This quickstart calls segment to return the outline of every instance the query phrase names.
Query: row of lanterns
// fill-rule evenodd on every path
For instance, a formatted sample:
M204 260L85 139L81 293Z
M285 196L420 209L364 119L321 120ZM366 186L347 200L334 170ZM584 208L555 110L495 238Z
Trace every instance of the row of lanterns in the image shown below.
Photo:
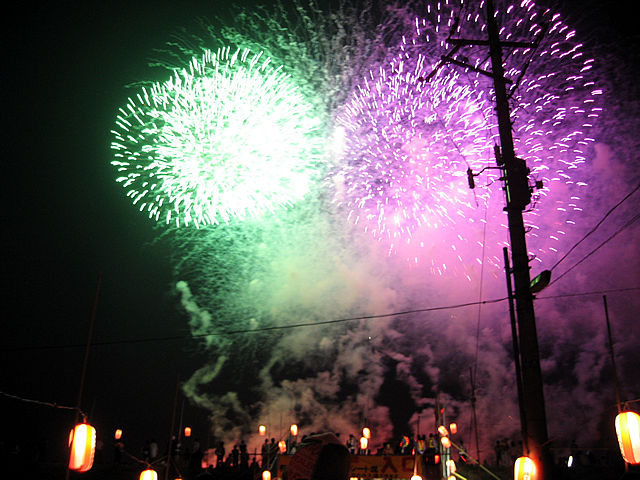
M70 456L69 454L69 469L79 472L87 472L92 468L95 454L96 438L96 431L94 427L84 422L76 425L70 432L69 439ZM147 468L140 473L139 480L158 480L157 472L151 468ZM114 438L119 441L122 437L123 433L122 429L115 429ZM191 428L187 426L184 430L185 437L191 437Z
M69 441L70 452L69 461L69 469L79 472L85 472L91 469L94 460L96 439L96 432L93 426L83 422L75 426L70 432ZM621 453L625 462L636 465L640 463L640 415L631 411L626 411L618 414L615 420L615 427ZM524 456L516 460L514 468L514 480L536 480L536 466L531 458ZM441 426L437 429L441 435L441 443L446 449L452 446L449 436L449 430L454 435L457 431L457 424L451 423L448 431L445 426ZM360 446L362 450L368 449L368 442L371 437L370 428L364 427L360 441ZM157 472L149 468L140 473L140 480L157 480ZM448 471L455 474L455 463L450 459L447 463ZM290 428L290 432L293 437L298 436L298 426L294 423ZM114 435L115 439L120 440L123 433L121 429L117 429ZM259 434L263 436L266 434L266 426L259 425ZM191 437L191 427L185 427L184 432L185 437ZM278 446L282 452L283 444L286 451L286 443L281 441Z

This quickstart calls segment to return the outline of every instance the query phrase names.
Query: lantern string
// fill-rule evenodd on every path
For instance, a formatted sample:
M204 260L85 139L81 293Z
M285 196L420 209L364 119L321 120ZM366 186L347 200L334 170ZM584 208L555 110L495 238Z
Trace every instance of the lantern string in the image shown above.
M80 408L61 405L53 402L48 402L30 399L24 398L4 392L0 391L0 395L2 395L9 398L27 403L31 403L44 406L48 406L54 408L76 411L82 416L83 420L86 422L87 416Z

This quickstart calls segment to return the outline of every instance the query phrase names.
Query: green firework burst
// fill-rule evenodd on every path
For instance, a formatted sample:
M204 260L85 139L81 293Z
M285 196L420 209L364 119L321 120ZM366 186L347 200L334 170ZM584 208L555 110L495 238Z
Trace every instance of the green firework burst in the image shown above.
M112 163L119 173L118 181L135 204L151 218L178 226L192 224L196 226L225 223L234 218L254 217L300 200L308 191L315 175L323 141L321 124L314 112L313 102L304 96L291 77L261 53L252 53L247 49L232 50L228 46L213 53L210 49L192 58L187 67L175 71L169 79L142 89L118 112L111 146L116 155Z

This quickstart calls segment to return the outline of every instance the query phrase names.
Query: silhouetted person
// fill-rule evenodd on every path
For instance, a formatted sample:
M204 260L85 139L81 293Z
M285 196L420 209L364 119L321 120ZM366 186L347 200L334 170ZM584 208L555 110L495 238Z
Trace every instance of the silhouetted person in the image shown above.
M308 437L299 447L296 453L291 459L286 480L348 480L350 471L350 454L347 448L332 434L321 434Z
M216 447L215 453L217 458L216 467L220 467L223 466L224 461L225 451L224 442L220 441L217 448Z

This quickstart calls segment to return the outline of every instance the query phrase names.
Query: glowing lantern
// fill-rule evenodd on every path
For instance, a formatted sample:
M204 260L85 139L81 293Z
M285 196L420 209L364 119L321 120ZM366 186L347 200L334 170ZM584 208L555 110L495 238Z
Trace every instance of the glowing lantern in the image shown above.
M362 431L362 436L367 439L370 439L371 437L371 432L369 428L368 427L364 427Z
M451 442L449 438L447 437L441 437L441 441L442 445L446 448L450 448L451 446Z
M535 464L531 458L523 456L518 458L515 463L514 472L514 480L535 480L536 476L536 469Z
M70 435L70 450L69 469L81 472L85 472L91 469L93 463L95 450L96 436L95 428L88 424L84 423L75 426Z
M264 470L262 473L262 480L271 480L271 472L268 470Z
M454 475L449 475L447 478L447 480L456 480L457 477Z
M191 427L185 427L184 432L184 436L186 437L190 437L191 435Z
M364 436L360 438L360 449L362 450L366 450L368 447L368 439Z
M264 425L260 425L258 431L260 436L265 436L266 432L266 426Z
M625 462L636 465L640 463L640 415L631 411L627 411L617 414L615 421L615 426L620 449L623 458Z
M278 442L278 446L281 453L285 453L287 450L287 446L285 441L283 440L282 440Z
M115 432L114 437L116 440L120 440L122 436L122 432L123 433L121 429L116 429Z
M157 480L158 476L156 471L150 468L148 468L141 472L140 477L139 475L139 480Z
M422 477L420 475L414 474L411 478L411 480L422 480Z
M452 474L456 472L456 465L454 460L450 459L445 462L450 473L452 473Z
M298 427L296 424L292 424L290 428L290 432L293 437L294 435L294 437L298 435Z
M455 423L451 423L449 427L451 434L456 434L457 432L457 424Z
M446 427L442 425L438 427L438 432L443 436L448 436L449 434L449 433Z

